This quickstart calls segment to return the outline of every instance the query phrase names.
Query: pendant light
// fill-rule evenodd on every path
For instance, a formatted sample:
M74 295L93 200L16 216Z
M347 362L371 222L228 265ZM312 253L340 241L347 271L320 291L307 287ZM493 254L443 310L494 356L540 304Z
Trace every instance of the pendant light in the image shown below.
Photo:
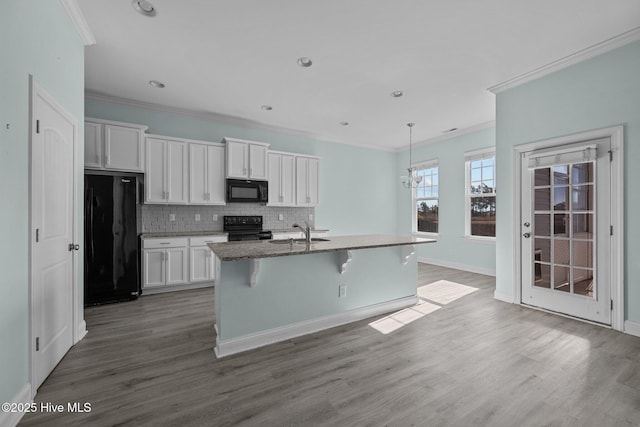
M401 176L401 182L404 187L408 189L416 188L422 180L422 176L416 175L415 168L412 167L412 129L415 124L411 122L406 124L409 128L409 139L410 143L409 148L409 166L407 169L408 174L405 176Z

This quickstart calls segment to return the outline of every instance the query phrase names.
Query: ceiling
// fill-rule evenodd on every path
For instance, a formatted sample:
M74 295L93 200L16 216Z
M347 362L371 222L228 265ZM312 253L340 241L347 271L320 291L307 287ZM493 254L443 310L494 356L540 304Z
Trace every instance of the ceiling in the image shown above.
M228 116L267 126L288 129L320 139L393 150L408 145L408 122L415 122L413 142L439 137L450 128L466 129L493 121L495 117L495 99L487 89L640 26L640 3L636 0L482 0L268 0L152 0L158 15L151 19L135 12L130 0L77 0L97 43L86 48L86 91L202 113ZM298 57L309 57L314 64L307 68L297 66ZM167 86L160 90L149 85L150 80L159 80ZM400 89L404 96L395 99L390 93ZM262 109L263 104L272 106L271 110Z

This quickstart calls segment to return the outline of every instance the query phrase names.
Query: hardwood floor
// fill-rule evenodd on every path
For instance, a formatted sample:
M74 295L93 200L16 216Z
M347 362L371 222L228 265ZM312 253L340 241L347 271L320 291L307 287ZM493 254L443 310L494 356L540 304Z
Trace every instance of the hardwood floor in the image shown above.
M70 402L91 403L91 413L26 414L20 425L108 426L119 425L249 426L316 425L339 426L636 426L640 425L640 338L493 299L494 278L423 264L419 267L420 295L426 301L413 312L396 315L395 322L402 325L386 335L369 325L373 320L384 321L385 315L221 359L214 357L213 289L206 289L148 296L133 302L90 308L85 312L89 333L68 354L41 387L35 401L66 404Z

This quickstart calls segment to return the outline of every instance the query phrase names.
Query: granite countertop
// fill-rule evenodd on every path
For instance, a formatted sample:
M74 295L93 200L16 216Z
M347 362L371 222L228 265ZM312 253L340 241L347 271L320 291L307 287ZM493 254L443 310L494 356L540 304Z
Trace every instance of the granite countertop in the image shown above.
M326 241L315 242L309 245L305 243L272 243L268 240L258 241L215 243L208 243L209 248L223 261L298 255L337 251L373 248L422 244L436 242L436 240L410 236L388 235L356 235L354 236L335 236Z
M301 232L301 230L297 228L285 228L283 229L273 229L269 230L274 234L283 233L292 233ZM329 232L329 229L325 229L313 228L311 230L312 233L317 232Z
M140 238L144 239L147 238L158 238L181 237L186 237L209 236L220 235L220 236L228 234L227 232L218 230L219 231L198 231L184 232L186 231L178 232L149 232L140 234Z

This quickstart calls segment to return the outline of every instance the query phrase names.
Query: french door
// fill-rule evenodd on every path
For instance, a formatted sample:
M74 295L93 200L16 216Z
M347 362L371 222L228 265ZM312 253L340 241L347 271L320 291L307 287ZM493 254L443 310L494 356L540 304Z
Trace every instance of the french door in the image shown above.
M611 325L610 240L611 214L611 171L610 158L611 146L610 137L521 153L521 232L522 276L521 287L522 303L604 324Z

